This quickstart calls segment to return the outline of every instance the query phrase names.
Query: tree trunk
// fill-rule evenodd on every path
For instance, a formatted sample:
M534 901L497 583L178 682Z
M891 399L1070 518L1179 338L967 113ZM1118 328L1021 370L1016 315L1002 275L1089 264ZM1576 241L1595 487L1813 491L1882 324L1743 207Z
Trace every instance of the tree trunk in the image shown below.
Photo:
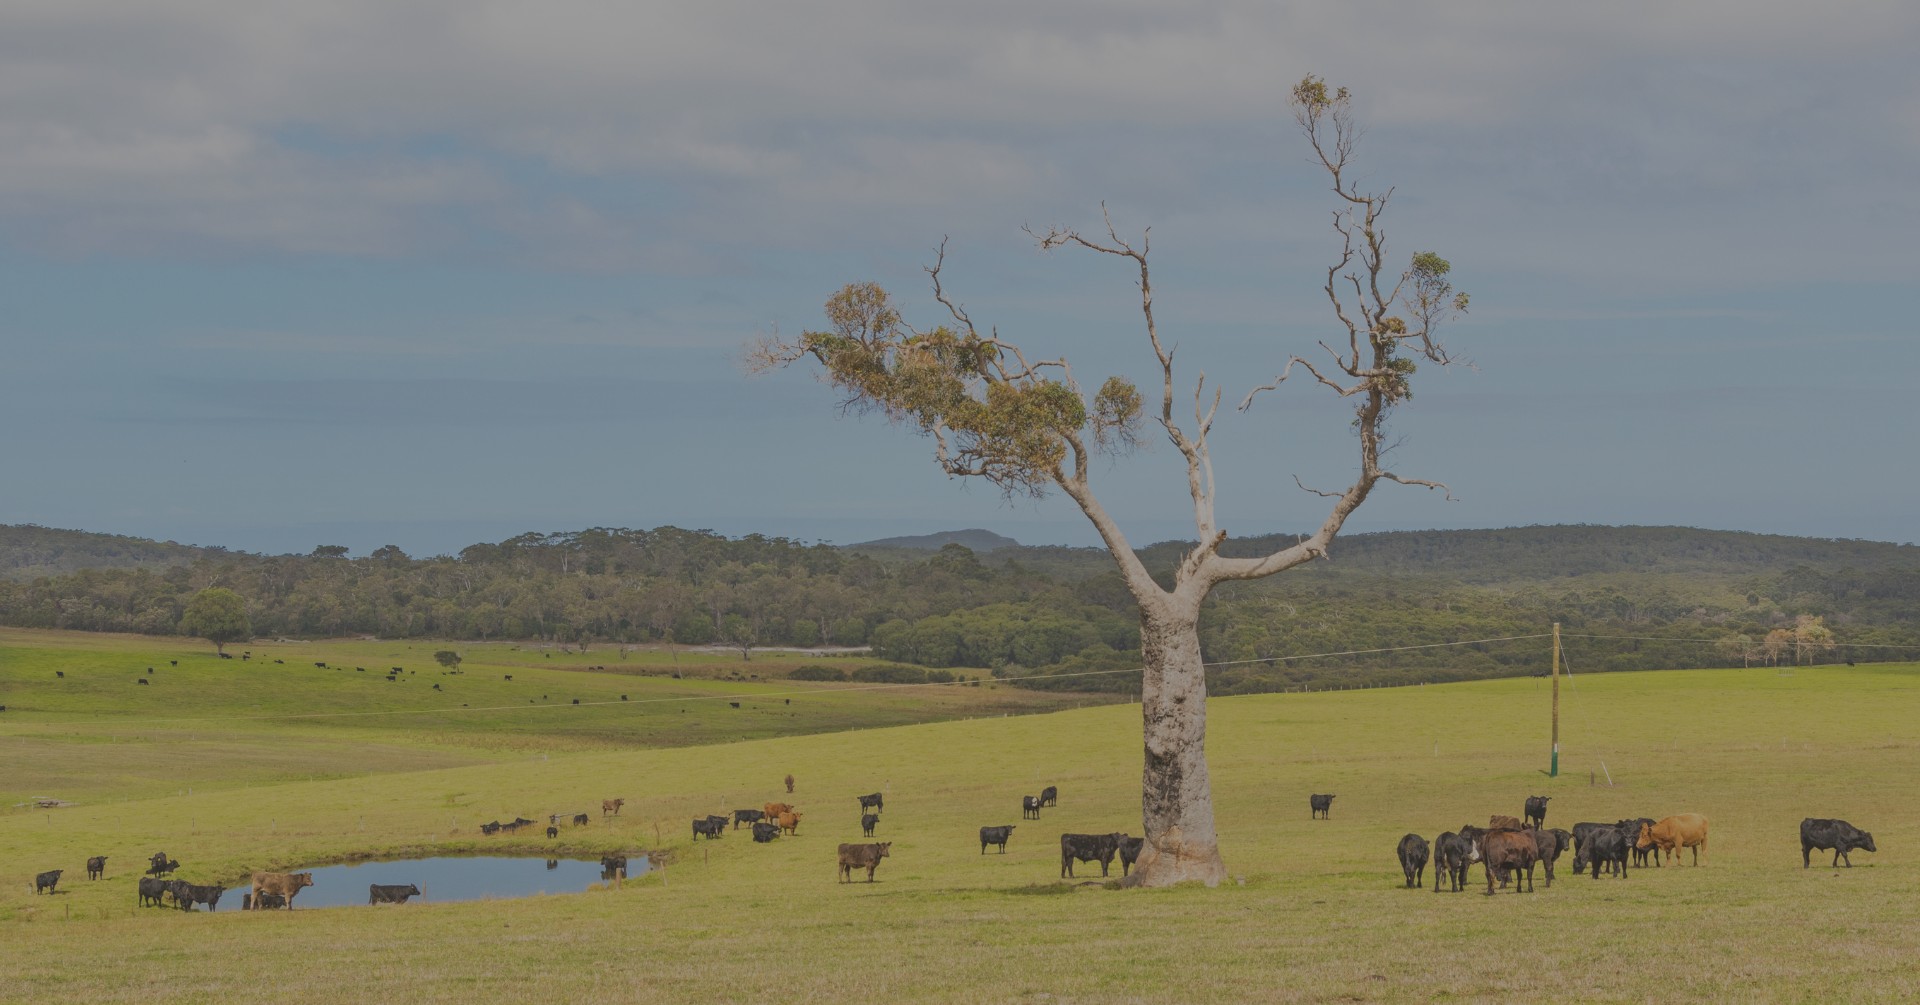
M1145 843L1126 886L1156 887L1197 880L1212 888L1226 876L1218 850L1205 749L1206 690L1197 629L1198 610L1176 602L1142 601L1144 756L1142 811Z

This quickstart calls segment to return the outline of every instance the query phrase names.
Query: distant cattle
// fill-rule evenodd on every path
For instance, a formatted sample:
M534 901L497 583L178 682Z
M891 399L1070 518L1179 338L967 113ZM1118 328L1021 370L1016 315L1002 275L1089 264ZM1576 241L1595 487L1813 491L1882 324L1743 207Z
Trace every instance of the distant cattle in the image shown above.
M249 892L242 895L241 910L261 910L278 909L286 907L286 898L278 894L265 893L256 898Z
M502 825L497 821L491 821L480 825L479 830L485 835L490 836L500 831Z
M1125 835L1116 832L1098 835L1062 833L1060 841L1061 853L1061 878L1070 878L1074 876L1074 862L1098 861L1101 866L1103 877L1109 875L1110 865L1117 854L1120 841Z
M1335 795L1331 794L1311 794L1310 799L1310 818L1330 819L1330 807Z
M1533 892L1533 871L1538 858L1538 849L1531 835L1516 829L1488 830L1483 839L1482 864L1487 877L1487 895L1494 895L1494 880L1497 875L1503 878L1512 873L1515 892L1521 893L1519 877L1523 872L1526 879L1526 892Z
M1525 824L1536 829L1544 827L1544 819L1547 808L1546 804L1551 797L1534 796L1527 796L1524 807Z
M324 662L320 662L316 661L313 665L317 668L327 668L328 664Z
M609 879L624 876L627 869L627 857L623 855L602 856L601 863L604 877Z
M504 680L509 682L513 680L513 675L507 674L503 676Z
M711 840L721 837L724 833L724 828L715 824L712 818L703 817L692 819L692 834L695 839L703 836Z
M1554 879L1556 862L1559 857L1571 843L1571 833L1561 829L1543 830L1535 828L1528 831L1535 842L1539 862L1544 868L1546 885L1550 888Z
M1430 847L1427 841L1418 834L1407 833L1400 841L1397 847L1397 855L1403 871L1406 888L1423 888L1424 884L1423 874L1430 857Z
M285 898L287 909L292 910L293 901L300 889L313 885L311 872L287 873L253 872L250 891L257 910L263 894L275 894Z
M169 662L171 666L178 666L178 660L170 660ZM277 660L276 660L276 662L282 662Z
M1016 825L1005 825L1003 826L991 826L981 827L979 831L981 854L985 853L986 848L990 845L998 845L1001 854L1005 853L1007 844Z
M1038 796L1022 796L1022 819L1039 819L1040 815L1041 803Z
M514 832L526 826L533 825L535 821L522 817L517 817L514 821L500 825L502 829L510 832Z
M1048 786L1041 790L1040 797L1041 805L1045 807L1053 807L1057 805L1057 787L1053 786Z
M369 884L369 904L405 904L411 896L419 895L420 891L417 885L393 885Z
M571 822L575 826L585 826L589 824L589 815L583 812L574 815Z
M757 821L751 824L752 839L757 843L770 843L779 836L780 830L777 824Z
M178 906L184 911L192 911L194 904L205 904L210 912L216 910L218 901L227 888L221 886L199 885L178 882L173 885L172 891Z
M749 809L736 809L733 814L733 827L736 831L741 823L750 824L765 820L765 814L763 810Z
M167 858L164 852L160 852L151 857L148 875L162 876L172 872L178 868L180 864L177 860L171 860Z
M780 814L775 821L780 829L787 834L797 836L797 828L802 815L795 811L788 811Z
M1688 813L1670 816L1654 824L1642 823L1636 843L1637 847L1660 850L1671 860L1677 857L1677 850L1690 847L1693 851L1692 864L1697 867L1708 837L1708 820L1703 815Z
M167 882L157 878L143 877L138 880L138 905L143 907L148 906L162 906Z
M55 888L64 870L56 869L37 874L35 878L35 895L43 893L51 894L55 892Z
M139 685L148 685L149 681L145 677L136 678Z
M1604 865L1609 872L1615 872L1621 878L1627 878L1629 851L1633 844L1630 831L1624 826L1609 826L1594 824L1577 841L1574 863L1575 874L1591 869L1592 878L1598 879Z
M106 856L95 856L87 859L86 865L88 878L93 881L102 878L107 858Z
M1877 851L1871 834L1860 830L1844 820L1821 818L1806 818L1800 824L1800 834L1803 851L1803 868L1809 868L1811 849L1834 850L1833 866L1837 866L1845 859L1847 867L1851 867L1849 853L1853 850Z
M737 701L729 701L728 703L731 708L737 709L741 707L741 703ZM577 704L577 700L574 702Z
M546 837L550 839L557 838L559 833L557 826L550 826L546 828Z
M863 814L861 818L861 824L864 836L871 837L880 818L877 814Z
M1118 856L1123 868L1123 877L1130 875L1131 866L1135 864L1144 846L1144 838L1123 835L1118 846Z
M1449 882L1451 892L1459 892L1464 888L1468 867L1481 858L1478 840L1473 836L1449 831L1441 833L1434 841L1432 851L1436 881L1435 892L1440 893L1443 880Z
M762 809L765 819L772 820L778 817L780 813L793 811L795 807L790 804L778 802L771 802L764 805Z
M890 842L867 844L840 844L838 852L838 862L839 878L841 882L851 882L853 869L864 867L867 871L868 882L874 882L874 874L881 859L890 857Z
M794 792L795 786L795 778L791 774L787 774L784 779L786 792L790 794Z
M1520 819L1512 816L1496 814L1490 817L1488 831L1511 830L1520 830L1525 828Z
M863 811L871 809L877 812L883 811L883 793L876 792L868 795L858 796L860 807Z

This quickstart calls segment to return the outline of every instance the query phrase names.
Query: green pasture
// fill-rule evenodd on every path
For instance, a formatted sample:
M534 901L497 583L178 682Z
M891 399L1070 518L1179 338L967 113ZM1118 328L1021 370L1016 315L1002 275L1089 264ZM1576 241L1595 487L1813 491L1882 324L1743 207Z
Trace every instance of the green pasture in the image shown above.
M677 747L560 749L466 765L398 764L352 778L261 781L240 749L207 756L227 787L0 814L0 999L11 1001L644 1001L1870 1001L1920 996L1920 784L1920 666L1689 671L1579 676L1562 693L1562 776L1547 779L1548 687L1533 679L1365 691L1235 697L1210 701L1210 757L1223 851L1232 880L1219 889L1117 890L1100 886L1097 865L1071 885L1057 881L1060 832L1139 831L1139 707L1124 705ZM134 908L136 876L147 855L162 848L181 861L183 879L238 884L251 869L303 866L406 851L651 852L667 867L618 888L526 900L212 915ZM1556 884L1530 895L1405 891L1392 850L1403 832L1434 833L1518 810L1527 794L1551 795L1548 825L1697 811L1713 822L1704 866L1635 871L1626 879L1574 877L1565 859ZM714 843L689 839L690 817L787 798L778 780L790 771L804 818L798 835L761 847L739 832ZM1801 868L1796 827L1803 816L1842 816L1875 833L1881 852L1854 854L1855 869ZM878 839L895 842L873 885L835 882L835 845L859 839L857 793L886 793ZM480 821L591 808L593 821L560 837L481 838ZM38 761L71 750L31 743L40 726L0 719L0 761L10 774L58 771ZM1018 796L1057 784L1061 802L1038 822L1019 820ZM1017 824L1008 855L979 854L978 827ZM34 897L32 874L64 867L60 895ZM1337 793L1330 821L1308 820L1307 794ZM306 731L357 743L360 729L321 722ZM106 880L85 880L85 857L110 855ZM599 817L600 799L629 800L617 822ZM252 735L263 751L281 734Z

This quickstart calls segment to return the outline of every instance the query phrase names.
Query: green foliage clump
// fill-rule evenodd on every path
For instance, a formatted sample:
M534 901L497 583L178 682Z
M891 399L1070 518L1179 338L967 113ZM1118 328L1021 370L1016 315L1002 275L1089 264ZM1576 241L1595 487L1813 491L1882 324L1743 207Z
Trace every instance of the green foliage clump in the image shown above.
M846 681L848 677L847 671L834 667L816 664L807 664L794 669L787 674L788 679L806 681Z
M217 650L223 652L226 643L246 640L252 636L252 628L247 613L245 601L230 589L214 587L200 591L188 604L179 624L183 633L207 639L215 643Z

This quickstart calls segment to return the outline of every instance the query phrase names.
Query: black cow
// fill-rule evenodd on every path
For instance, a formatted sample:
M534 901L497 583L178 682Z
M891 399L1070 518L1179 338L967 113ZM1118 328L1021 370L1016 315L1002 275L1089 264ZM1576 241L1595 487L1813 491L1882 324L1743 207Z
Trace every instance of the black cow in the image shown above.
M217 910L217 903L226 888L219 886L205 886L176 881L172 886L172 892L180 909L184 911L192 911L194 904L205 904L210 912Z
M1053 807L1057 805L1057 787L1053 786L1047 786L1040 792L1040 799L1042 807Z
M1330 794L1311 794L1310 799L1310 818L1330 819L1330 805L1336 795Z
M556 826L550 826L546 828L546 834L547 838L552 839L557 838L559 831Z
M1637 836L1642 825L1651 826L1658 822L1652 818L1635 818L1621 821L1616 826L1620 827L1628 834L1634 865L1641 868L1647 867L1650 853L1654 867L1662 867L1661 857L1653 845L1643 848L1637 847Z
M1575 874L1590 869L1592 878L1599 879L1603 864L1623 879L1627 877L1629 856L1633 841L1629 834L1637 834L1637 824L1631 824L1632 831L1628 830L1629 823L1623 821L1623 825L1609 826L1594 825L1577 845L1574 861Z
M625 875L627 868L627 857L623 855L602 856L601 862L604 878L610 879Z
M1131 866L1135 863L1144 847L1144 838L1123 835L1119 843L1118 856L1123 868L1123 877L1130 875Z
M1535 841L1538 860L1545 870L1546 886L1551 887L1555 873L1555 864L1558 857L1571 845L1571 834L1563 829L1543 830L1536 828L1529 831Z
M164 852L155 854L150 860L150 867L147 875L162 876L172 872L178 868L180 863L176 860L167 859Z
M162 906L162 898L166 890L167 881L149 877L143 877L138 880L138 905L142 907L151 906Z
M1462 892L1470 864L1480 860L1481 856L1477 838L1469 834L1450 832L1443 832L1433 841L1433 864L1436 877L1435 893L1440 893L1443 880L1449 882L1451 892Z
M1806 818L1800 824L1800 834L1803 851L1803 868L1810 868L1810 854L1813 849L1832 849L1835 853L1832 865L1836 867L1845 859L1847 867L1851 867L1849 853L1853 850L1877 851L1871 834L1860 830L1844 820L1821 818Z
M724 834L724 827L720 824L715 822L715 818L707 817L692 819L692 833L696 839L701 836L705 836L710 840L718 838Z
M769 843L775 840L780 834L780 829L777 824L757 821L751 824L751 831L753 839L756 843Z
M1109 875L1110 866L1118 851L1120 841L1125 835L1117 832L1097 835L1063 833L1060 838L1062 879L1074 877L1074 861L1096 861L1101 864L1103 877Z
M55 888L64 870L56 869L38 874L35 879L35 895L43 893L51 894L55 892Z
M90 880L102 878L107 857L103 855L87 858L87 873Z
M1000 853L1004 854L1012 831L1015 829L1015 825L1006 825L1002 826L991 826L981 827L979 831L982 856L989 844L999 845Z
M1551 797L1533 796L1526 797L1524 808L1524 816L1527 826L1537 829L1543 828L1547 804Z
M263 892L256 898L250 894L243 894L241 910L260 910L281 909L286 907L286 899L284 895L270 892Z
M863 835L871 837L879 819L878 814L863 814L861 818L861 824L863 831Z
M589 822L589 815L586 813L578 813L572 819L573 826L586 826Z
M755 809L736 809L733 815L733 826L736 831L741 823L751 824L765 820L765 814L763 810Z
M502 825L497 821L492 821L479 826L483 835L492 835L498 832L502 829Z
M417 885L392 885L370 884L369 891L369 905L388 903L393 904L405 904L411 896L419 895L420 891Z
M865 811L870 809L879 812L883 810L883 793L876 792L868 795L857 796L861 809Z
M1022 796L1022 819L1039 819L1041 806L1040 798L1036 796Z
M136 679L139 685L148 685L149 681L145 677L141 677Z
M1430 846L1424 838L1414 833L1407 833L1400 841L1397 847L1397 855L1403 870L1406 888L1424 888L1423 872L1430 858Z

